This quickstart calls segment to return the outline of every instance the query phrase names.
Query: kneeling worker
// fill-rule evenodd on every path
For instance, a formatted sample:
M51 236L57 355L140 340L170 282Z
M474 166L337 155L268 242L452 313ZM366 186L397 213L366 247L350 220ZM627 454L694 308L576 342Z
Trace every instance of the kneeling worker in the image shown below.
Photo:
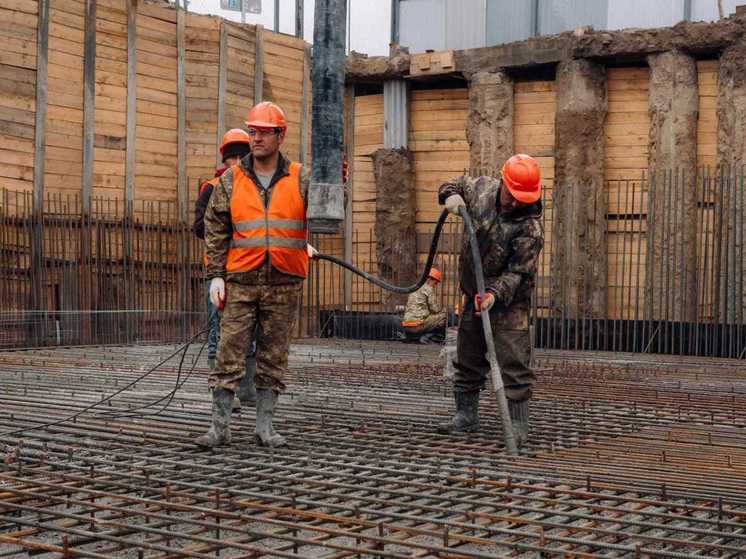
M447 316L446 311L441 309L436 297L435 291L441 280L441 272L435 268L431 268L425 284L419 290L409 295L403 319L401 325L407 335L414 336L419 336L435 332L444 334Z
M517 444L521 446L527 441L529 429L529 403L536 378L531 366L531 342L529 332L529 310L543 238L540 174L537 162L531 156L519 154L512 157L503 165L500 179L483 176L473 178L465 176L441 185L438 199L452 213L459 215L459 208L465 206L472 219L479 242L486 289L484 302L479 298L469 241L464 235L460 258L460 286L465 296L465 304L461 313L457 342L457 357L454 385L456 413L450 422L439 427L439 431L445 433L477 431L479 426L479 393L483 389L490 370L480 313L488 311Z

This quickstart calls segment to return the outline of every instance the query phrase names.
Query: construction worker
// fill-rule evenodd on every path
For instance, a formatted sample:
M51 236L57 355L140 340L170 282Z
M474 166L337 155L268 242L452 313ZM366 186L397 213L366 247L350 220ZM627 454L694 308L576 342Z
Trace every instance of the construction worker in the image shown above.
M204 215L215 185L219 182L219 178L226 169L238 163L240 159L250 152L249 137L243 129L231 129L223 135L219 149L222 159L223 167L216 169L214 177L201 185L198 198L195 203L195 216L193 230L196 236L201 239L205 239ZM209 369L214 369L220 329L219 309L210 303L209 294L209 279L207 285L207 303L210 327L207 358ZM204 264L207 268L207 256L205 252Z
M205 225L208 260L207 277L210 281L210 297L214 306L224 305L216 368L210 373L209 383L213 391L212 424L207 433L195 441L201 447L214 447L230 443L231 402L244 374L244 360L247 349L258 323L262 333L257 342L257 369L255 379L257 391L255 438L260 445L275 447L285 444L285 439L275 431L272 422L279 394L285 390L284 377L287 366L288 354L302 283L307 274L308 262L317 252L307 243L306 204L309 181L300 164L289 160L280 152L288 127L281 107L271 102L262 102L251 108L246 123L252 152L225 172L215 186L205 214Z
M479 396L490 370L480 313L488 311L517 444L521 446L527 441L529 430L529 403L535 382L535 375L530 364L531 344L529 333L529 303L534 286L539 256L543 246L543 237L540 172L537 162L529 155L517 154L507 160L501 170L501 179L482 176L475 178L465 176L441 185L438 200L452 213L458 215L460 207L465 207L472 219L479 242L485 282L485 300L479 298L469 240L464 238L460 260L460 285L465 299L460 318L457 342L457 356L454 390L456 412L452 420L438 429L441 433L474 432L479 428Z
M195 204L195 218L193 228L195 235L199 238L204 239L204 215L213 190L219 179L226 169L235 165L250 152L250 138L246 131L242 129L235 128L228 131L223 135L219 149L224 167L217 169L213 179L203 182L200 187L199 196ZM252 405L256 402L256 390L254 384L254 375L256 370L255 347L253 343L245 361L246 373L237 392L233 404L233 409L240 409L242 403ZM208 369L214 370L218 342L220 334L220 309L213 305L209 296L209 279L206 288L209 323L210 330L208 335L207 356ZM205 252L204 264L207 268L207 256Z
M409 295L401 325L406 335L410 338L420 338L432 334L439 334L444 338L447 315L446 311L441 309L436 297L435 291L441 280L441 272L434 267L429 270L429 274L425 284L417 291Z

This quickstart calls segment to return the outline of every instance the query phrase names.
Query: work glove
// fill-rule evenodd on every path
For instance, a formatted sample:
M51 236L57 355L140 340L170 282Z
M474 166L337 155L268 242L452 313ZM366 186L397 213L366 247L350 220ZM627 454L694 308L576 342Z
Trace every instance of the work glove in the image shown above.
M445 206L448 211L453 214L459 215L459 207L466 207L463 197L457 194L454 194L445 199Z
M216 277L211 280L209 290L209 297L212 304L221 310L223 310L225 303L225 283L224 278Z
M479 294L476 294L474 298L475 314L479 315L483 312L487 312L491 309L495 302L495 298L494 294L490 292L486 292L483 302Z
M307 254L309 259L313 259L317 258L319 254L318 250L314 248L311 244L307 243Z

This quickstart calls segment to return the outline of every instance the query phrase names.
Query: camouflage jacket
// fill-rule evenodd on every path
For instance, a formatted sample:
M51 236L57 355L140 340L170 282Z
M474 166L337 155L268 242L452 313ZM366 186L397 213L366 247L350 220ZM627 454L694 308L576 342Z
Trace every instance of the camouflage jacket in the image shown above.
M432 287L426 283L418 290L410 295L407 301L403 321L417 321L424 320L428 317L439 313L441 309L436 299L435 293Z
M272 284L276 285L303 282L302 278L283 273L271 266L268 255L263 265L259 268L246 272L226 273L226 263L233 232L230 206L235 166L222 173L218 184L214 187L204 216L205 230L205 241L207 249L208 264L206 274L207 279L219 277L245 284ZM258 188L266 209L275 185L283 177L289 175L290 161L281 153L277 169L268 189ZM257 185L261 184L253 169L253 159L251 153L242 159L238 165ZM306 205L310 178L310 174L305 167L301 170L300 187L301 195Z
M539 256L543 246L542 206L540 201L531 205L521 205L510 213L500 211L499 200L500 180L484 176L473 178L464 176L443 184L439 190L439 201L442 205L450 195L457 194L462 196L475 227L482 260L486 290L495 295L497 308L506 308L512 305L529 303L535 282ZM464 235L461 251L460 268L460 288L470 298L478 292L468 237Z

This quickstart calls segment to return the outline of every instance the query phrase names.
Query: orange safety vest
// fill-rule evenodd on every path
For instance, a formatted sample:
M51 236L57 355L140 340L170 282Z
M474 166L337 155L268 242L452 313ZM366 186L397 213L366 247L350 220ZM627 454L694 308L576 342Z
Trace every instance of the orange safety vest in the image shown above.
M272 266L284 273L305 278L308 270L307 241L307 227L304 202L301 196L300 185L300 164L293 162L289 168L289 175L282 178L274 184L268 208L265 208L262 198L259 193L259 186L238 167L233 167L233 182L231 198L231 216L233 228L233 236L228 253L226 268L228 273L250 271L260 267L264 262L268 251Z
M199 195L201 195L208 186L212 184L213 190L219 182L219 177L214 177L214 178L203 182L199 190ZM208 264L207 252L205 248L203 259L203 263L206 268Z

